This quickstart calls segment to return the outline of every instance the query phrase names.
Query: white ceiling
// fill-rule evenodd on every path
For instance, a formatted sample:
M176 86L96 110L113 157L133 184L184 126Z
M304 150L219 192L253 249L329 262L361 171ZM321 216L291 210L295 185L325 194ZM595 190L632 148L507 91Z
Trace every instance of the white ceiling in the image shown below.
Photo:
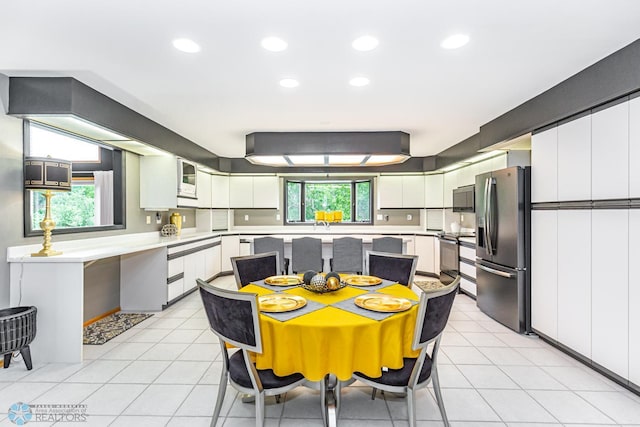
M13 0L0 3L0 72L10 76L72 76L215 153L227 157L242 157L245 153L245 134L258 131L337 131L400 130L410 133L412 156L432 155L476 133L480 126L639 38L640 34L640 0L388 0L325 0L321 1L263 0L112 0L99 2L83 0ZM458 31L470 35L471 43L457 50L443 50L439 45L444 38ZM350 46L353 39L367 33L381 40L377 50L359 53ZM173 48L172 39L187 36L201 45L202 52L188 55ZM278 53L268 52L259 45L264 36L278 36L288 41L289 49ZM348 86L349 79L360 74L371 78L370 86L358 88ZM296 77L300 87L288 90L277 85L282 77Z

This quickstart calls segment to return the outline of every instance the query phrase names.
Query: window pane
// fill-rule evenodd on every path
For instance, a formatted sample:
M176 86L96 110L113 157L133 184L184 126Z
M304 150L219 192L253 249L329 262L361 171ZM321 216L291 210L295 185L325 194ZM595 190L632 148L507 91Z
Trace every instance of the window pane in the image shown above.
M356 186L356 209L355 222L371 222L371 189L370 180L365 182L357 182L355 186Z
M72 183L72 190L69 192L54 192L51 201L51 215L56 224L56 228L83 227L94 226L94 184L83 184ZM31 191L31 207L32 229L35 230L39 229L39 223L44 219L45 213L45 199L42 192Z
M351 203L351 182L334 182L330 183L312 182L305 182L305 221L313 222L315 219L315 211L341 211L343 216L343 222L352 222Z
M302 184L299 182L293 182L289 181L287 184L287 222L301 222L301 192Z
M58 158L73 161L96 162L100 161L98 145L92 144L72 136L63 134L31 124L30 129L30 142L29 144L30 156Z

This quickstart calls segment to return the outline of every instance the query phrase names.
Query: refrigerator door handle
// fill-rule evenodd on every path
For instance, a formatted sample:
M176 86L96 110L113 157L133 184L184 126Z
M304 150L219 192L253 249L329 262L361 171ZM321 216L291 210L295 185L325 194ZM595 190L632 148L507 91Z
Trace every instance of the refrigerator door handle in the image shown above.
M493 247L491 238L492 234L491 229L491 217L492 213L491 208L491 200L492 190L491 192L492 177L487 177L485 183L485 195L484 206L485 228L485 234L486 250L489 255L493 255Z
M511 273L505 272L485 266L481 264L475 262L475 266L480 269L493 274L503 277L508 278L513 278L517 276Z

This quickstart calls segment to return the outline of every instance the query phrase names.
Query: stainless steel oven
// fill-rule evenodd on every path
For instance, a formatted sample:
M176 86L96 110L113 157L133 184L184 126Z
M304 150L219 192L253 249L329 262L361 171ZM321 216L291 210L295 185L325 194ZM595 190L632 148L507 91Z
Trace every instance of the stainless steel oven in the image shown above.
M440 242L440 281L446 285L452 283L455 278L459 273L459 250L458 239L452 236L443 235L439 236Z

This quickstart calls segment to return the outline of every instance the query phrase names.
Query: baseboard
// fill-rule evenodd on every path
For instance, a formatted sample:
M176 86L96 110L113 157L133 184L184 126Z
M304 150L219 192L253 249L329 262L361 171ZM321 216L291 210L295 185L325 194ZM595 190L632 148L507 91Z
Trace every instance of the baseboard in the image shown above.
M478 300L477 299L476 295L473 294L462 288L459 288L459 293L462 293L466 295L474 300Z
M97 316L88 320L83 323L83 327L85 327L98 321L108 316L118 312L121 311L121 307L117 307Z

